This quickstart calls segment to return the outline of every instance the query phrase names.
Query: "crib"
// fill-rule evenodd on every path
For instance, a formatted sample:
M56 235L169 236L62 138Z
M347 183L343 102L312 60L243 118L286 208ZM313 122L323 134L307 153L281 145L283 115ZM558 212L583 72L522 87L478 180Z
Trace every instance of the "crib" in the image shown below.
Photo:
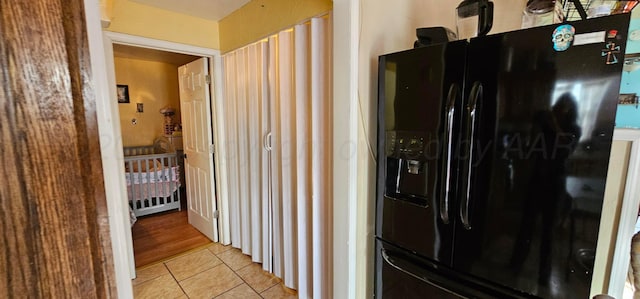
M181 202L179 189L180 185L180 168L178 164L177 152L174 150L169 141L163 138L158 138L153 145L146 146L124 147L125 174L129 204L133 212L136 217L143 216L175 209L181 210Z

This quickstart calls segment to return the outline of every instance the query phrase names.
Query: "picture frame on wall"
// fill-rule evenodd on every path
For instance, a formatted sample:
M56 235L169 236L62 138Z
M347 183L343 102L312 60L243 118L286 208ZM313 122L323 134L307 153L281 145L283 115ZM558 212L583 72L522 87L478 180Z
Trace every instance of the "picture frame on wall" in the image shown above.
M618 105L635 105L636 108L638 108L638 96L634 93L625 93L623 94L619 94L618 103Z
M128 85L122 85L118 84L117 87L117 97L118 103L128 103L130 102L129 95Z

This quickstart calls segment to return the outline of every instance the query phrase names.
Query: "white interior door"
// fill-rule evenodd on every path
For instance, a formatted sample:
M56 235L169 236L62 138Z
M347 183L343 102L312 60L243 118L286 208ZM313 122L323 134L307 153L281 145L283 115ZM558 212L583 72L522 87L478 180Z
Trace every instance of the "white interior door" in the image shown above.
M185 172L189 223L213 241L217 241L218 229L215 214L216 209L214 176L213 167L213 150L211 124L210 83L207 58L202 58L178 68L179 78L180 98L185 160Z

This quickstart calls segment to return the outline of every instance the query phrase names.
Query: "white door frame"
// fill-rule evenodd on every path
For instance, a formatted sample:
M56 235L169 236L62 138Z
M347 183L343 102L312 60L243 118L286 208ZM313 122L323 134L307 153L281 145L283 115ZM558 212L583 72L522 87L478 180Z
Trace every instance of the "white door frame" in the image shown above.
M621 298L625 284L630 260L631 239L634 233L638 210L640 203L640 174L640 130L634 129L615 129L614 134L614 141L627 141L631 142L631 146L627 171L622 200L622 205L617 230L617 235L615 239L611 272L609 283L608 294L615 296L615 298Z
M228 212L228 201L227 192L225 187L227 180L225 161L226 153L222 145L225 141L223 132L225 128L220 116L222 112L220 108L223 103L222 94L222 61L219 51L211 49L119 33L104 31L102 32L107 75L107 82L96 82L96 84L109 84L104 88L109 90L109 99L116 99L116 87L113 51L113 44L119 44L173 52L209 58L209 70L213 77L213 84L210 85L212 98L212 114L213 138L215 147L214 170L216 177L216 197L219 214L218 222L220 243L229 245L230 239ZM122 258L123 250L114 250L114 261L127 262L130 274L130 279L135 277L135 264L133 260L133 245L130 228L128 217L111 217L110 226L112 237L118 240L124 240L124 246L129 250L127 258ZM128 215L129 211L127 205L121 203L115 204L107 202L109 215ZM119 125L119 114L116 101L111 101L111 111L97 112L105 114L107 118L112 119L114 128ZM122 145L122 138L119 130L114 130L114 136L100 136L101 144L107 144L113 142L117 145ZM126 185L122 178L118 183L119 189L109 191L120 195L125 194L122 198L126 198ZM111 168L122 168L118 163L103 163L106 172ZM115 223L118 219L126 223ZM115 280L120 281L118 272ZM118 158L123 159L121 151Z
M122 163L117 163L123 161L123 153L121 149L120 126L119 119L113 117L113 111L118 111L117 105L114 100L115 88L111 87L108 78L106 57L100 24L100 12L97 1L84 0L87 35L96 105L96 116L98 120L98 127L102 159L106 201L109 218L109 225L114 266L116 290L118 298L132 298L133 294L131 281L132 275L130 264L132 260L128 255L130 250L125 246L131 246L131 240L129 216L119 211L127 207L121 199L126 197L125 181L121 174L125 171ZM120 143L115 142L117 135Z
M333 224L332 239L333 251L332 258L333 298L372 298L373 272L371 266L373 262L373 250L367 250L373 243L366 231L374 224L368 222L369 212L366 208L368 199L362 196L363 191L372 187L359 185L357 162L369 159L365 141L358 139L359 121L362 115L359 110L358 83L359 70L360 0L333 0L333 79L333 97L332 101L333 125L333 195Z

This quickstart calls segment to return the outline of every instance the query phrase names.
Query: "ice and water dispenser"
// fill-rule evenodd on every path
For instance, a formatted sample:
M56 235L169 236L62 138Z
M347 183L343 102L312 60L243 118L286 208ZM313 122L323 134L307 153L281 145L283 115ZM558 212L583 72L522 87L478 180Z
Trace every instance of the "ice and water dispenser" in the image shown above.
M430 166L427 159L425 146L427 141L427 135L420 132L388 131L386 135L386 145L387 167L385 195L395 199L402 199L420 205L426 205L429 189L428 183Z

